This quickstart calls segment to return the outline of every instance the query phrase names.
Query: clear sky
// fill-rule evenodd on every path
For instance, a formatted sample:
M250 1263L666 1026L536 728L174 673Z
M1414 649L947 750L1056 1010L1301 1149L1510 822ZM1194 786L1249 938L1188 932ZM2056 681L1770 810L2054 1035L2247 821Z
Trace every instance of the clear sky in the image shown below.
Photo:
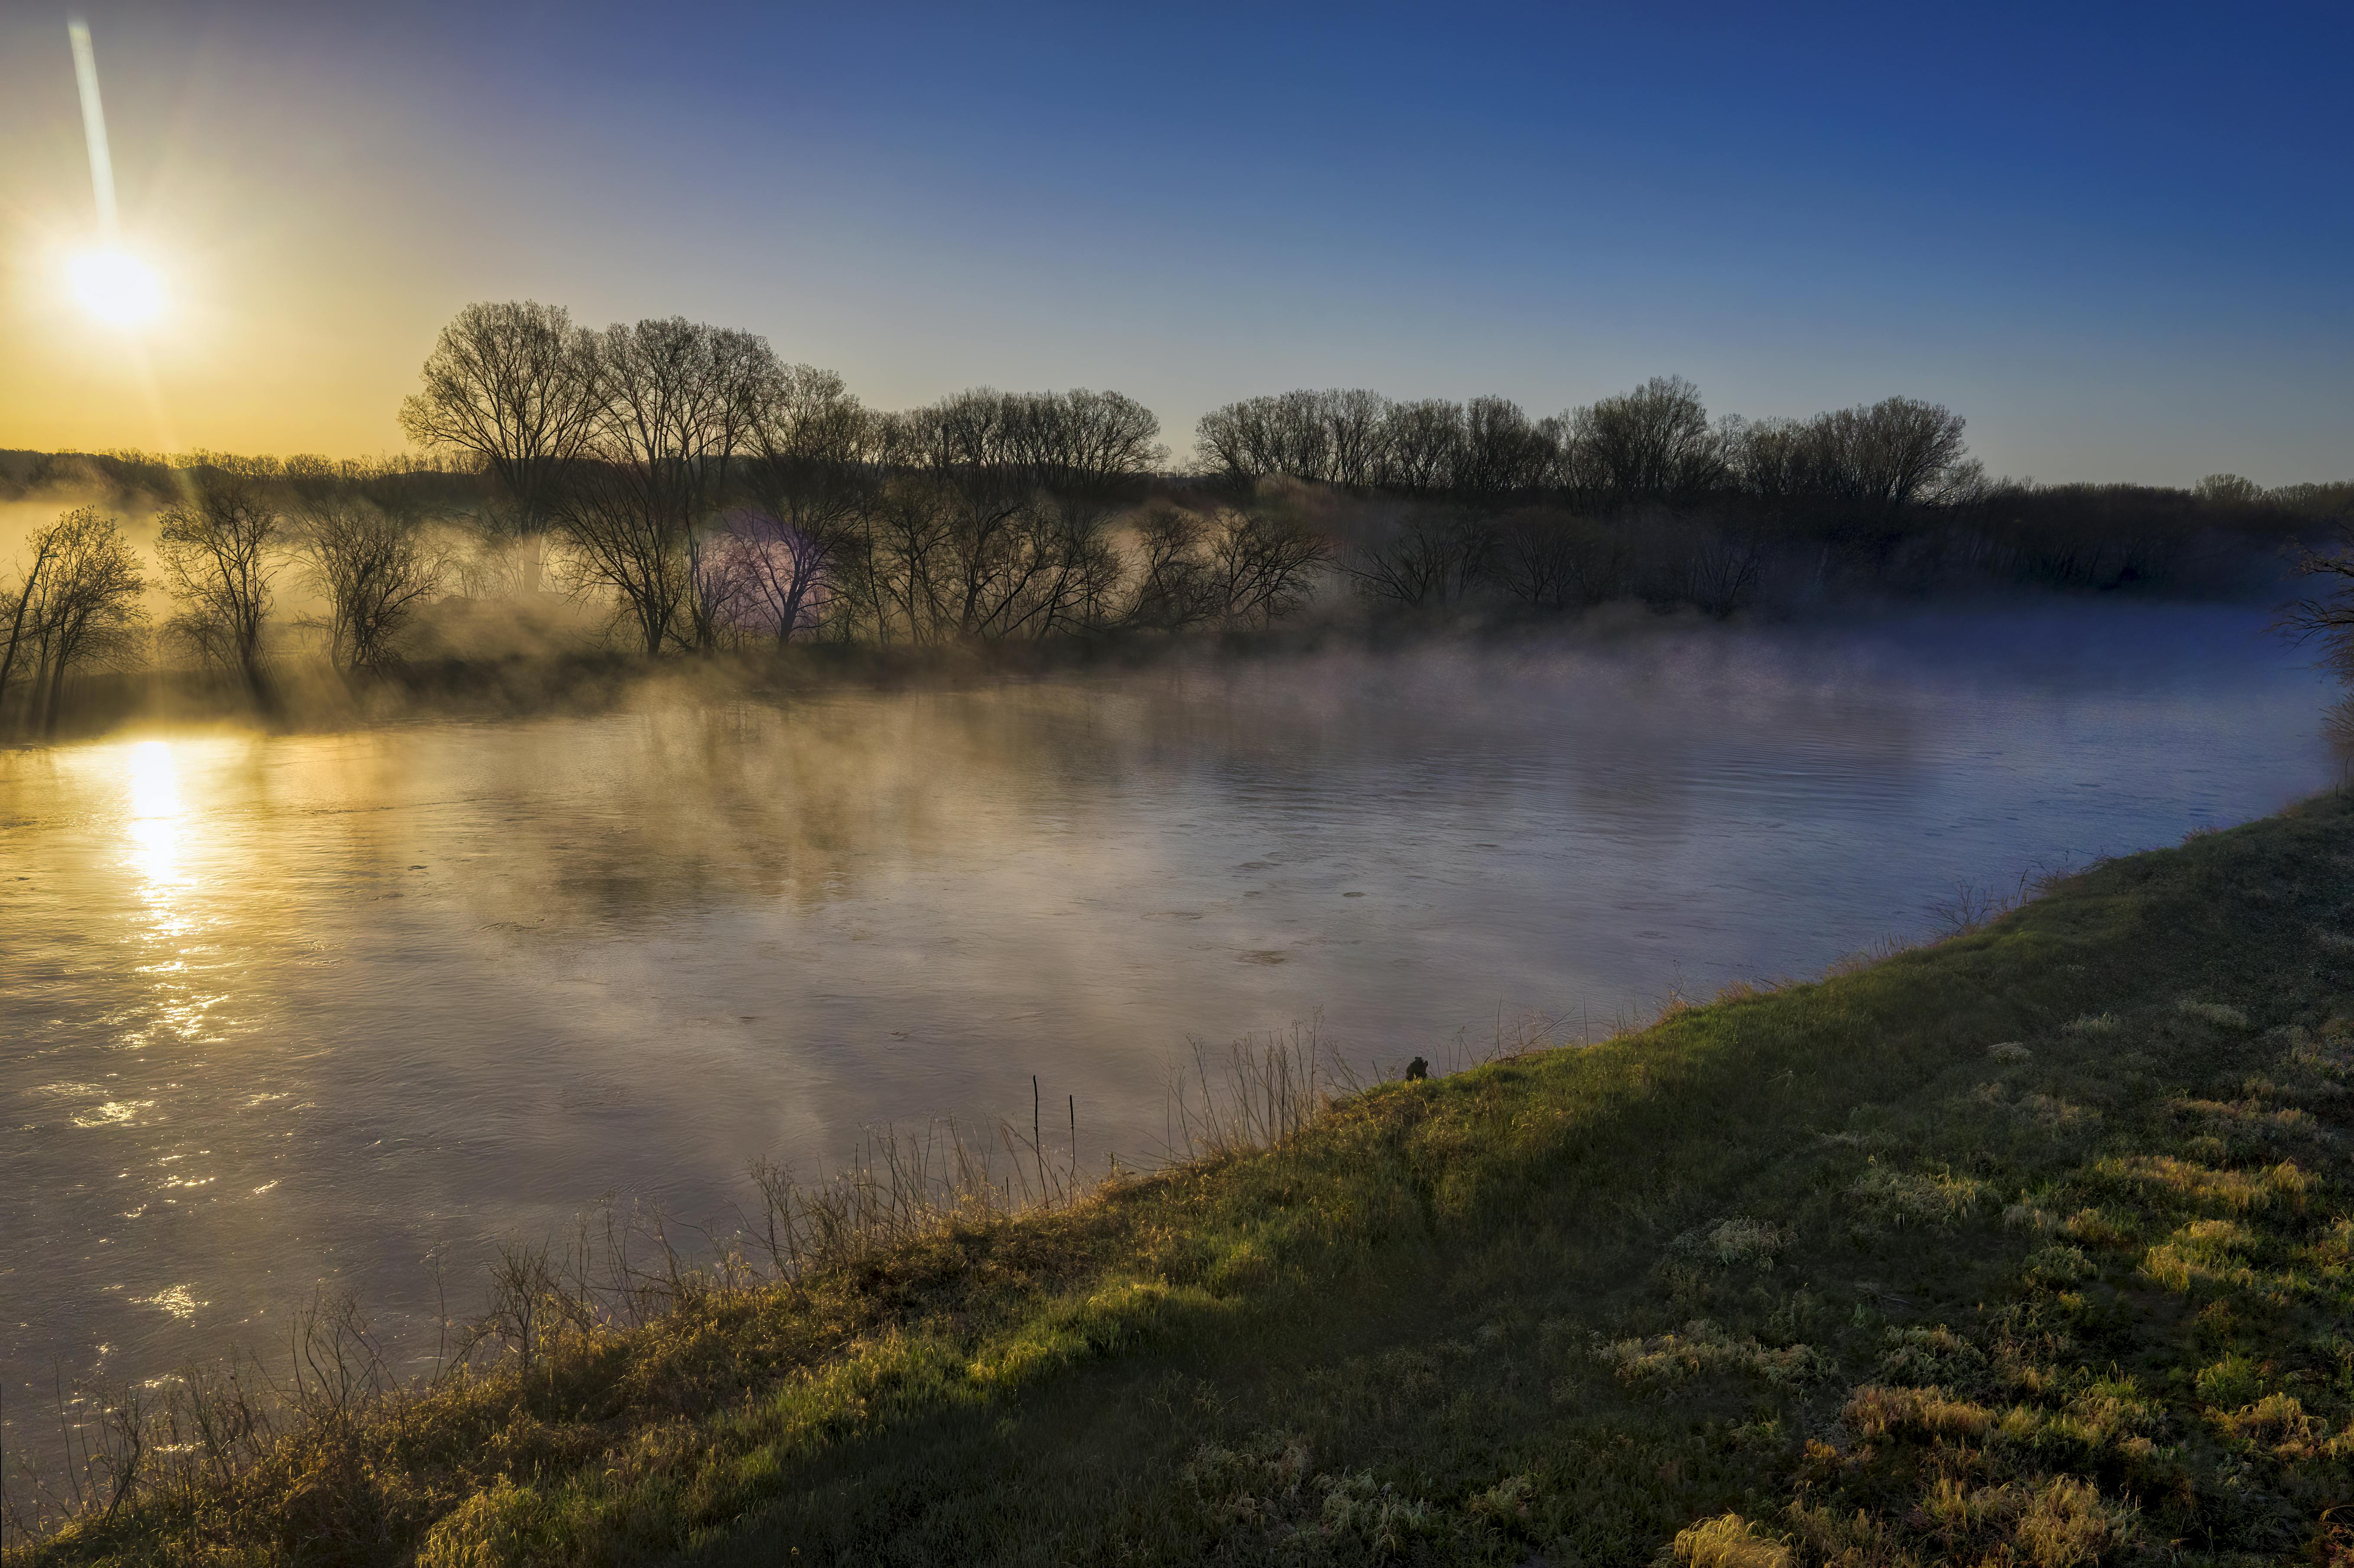
M377 452L400 446L393 415L440 322L467 300L532 296L594 323L676 313L765 333L786 357L836 367L874 405L904 407L968 386L1117 387L1154 407L1181 454L1199 412L1234 397L1299 386L1365 385L1399 396L1505 394L1542 415L1668 372L1697 380L1714 411L1799 414L1901 392L1952 404L1997 472L2180 483L2225 469L2274 483L2354 475L2354 146L2346 82L2354 7L2334 5L1896 5L1013 6L139 3L88 0L127 236L165 273L170 305L137 339L88 322L65 297L58 260L94 222L64 5L16 0L0 12L0 445Z

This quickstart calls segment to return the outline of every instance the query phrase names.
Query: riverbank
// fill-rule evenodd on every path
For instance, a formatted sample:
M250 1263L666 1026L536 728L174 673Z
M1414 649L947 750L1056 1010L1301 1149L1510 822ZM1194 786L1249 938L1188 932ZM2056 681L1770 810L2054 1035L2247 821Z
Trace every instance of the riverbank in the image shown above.
M1427 1084L1390 1083L1340 1100L1289 1136L1025 1216L953 1213L894 1244L827 1255L796 1284L686 1291L674 1310L639 1329L565 1329L556 1280L510 1299L559 1307L532 1350L424 1392L329 1401L274 1444L187 1431L142 1461L155 1489L9 1563L328 1562L1228 1561L1647 1563L1664 1546L1696 1563L2339 1560L2354 1534L2329 1509L2354 1487L2354 1212L2344 1139L2354 1124L2354 808L2332 796L2272 819L2094 867L1982 929L1822 981L1723 998L1596 1047L1534 1053Z
M1726 619L1628 601L1600 605L1566 619L1468 610L1373 618L1307 617L1273 626L1169 634L1131 630L1033 641L885 644L822 641L753 644L703 655L653 658L610 646L600 633L527 609L467 603L467 652L439 652L368 671L342 671L313 656L275 660L259 693L230 671L159 666L77 673L54 722L29 713L21 689L0 705L0 748L91 740L127 732L220 728L321 734L383 724L597 714L647 701L770 702L841 690L941 690L1153 669L1228 666L1337 655L1391 661L1436 652L1622 652L1676 640L1752 637L1881 639L1911 628L1994 618L2041 629L2077 624L2092 638L2122 618L2202 612L2245 620L2247 634L2272 641L2269 621L2290 586L2285 577L2245 586L2238 596L2178 597L2153 592L2090 595L2014 589L1925 598L1867 597Z

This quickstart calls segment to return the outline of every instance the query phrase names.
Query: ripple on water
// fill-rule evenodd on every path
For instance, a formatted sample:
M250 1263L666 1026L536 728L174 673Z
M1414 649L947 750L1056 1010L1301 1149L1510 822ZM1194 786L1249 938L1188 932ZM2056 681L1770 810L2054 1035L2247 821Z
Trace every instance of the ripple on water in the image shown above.
M76 1114L72 1118L74 1126L85 1128L110 1127L136 1126L143 1112L152 1109L156 1102L148 1100L108 1101L90 1110Z
M130 1298L134 1305L154 1307L180 1320L191 1320L199 1309L209 1305L207 1301L197 1299L189 1285L169 1286L151 1296Z

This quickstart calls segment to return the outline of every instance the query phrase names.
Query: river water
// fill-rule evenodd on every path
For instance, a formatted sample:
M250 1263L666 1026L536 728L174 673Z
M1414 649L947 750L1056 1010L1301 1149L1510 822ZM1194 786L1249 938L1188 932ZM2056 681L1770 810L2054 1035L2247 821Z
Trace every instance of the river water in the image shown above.
M1166 1138L1170 1075L1192 1035L1215 1043L1309 1021L1369 1069L1465 1059L1541 1015L1570 1041L1733 980L1808 973L1885 937L1914 934L1956 881L2009 888L2023 870L2144 848L2270 811L2337 779L2318 729L2323 682L2241 609L2083 606L1911 618L1840 630L1654 630L1613 640L1171 667L950 691L830 693L776 705L662 697L595 716L417 725L337 735L157 734L0 756L0 1358L9 1445L21 1453L55 1374L141 1379L238 1343L266 1348L321 1280L352 1286L410 1351L441 1257L455 1308L472 1306L485 1249L504 1236L546 1236L608 1195L724 1225L754 1157L839 1160L873 1122L1030 1115L1034 1073L1059 1114L1076 1100L1081 1164L1150 1162Z

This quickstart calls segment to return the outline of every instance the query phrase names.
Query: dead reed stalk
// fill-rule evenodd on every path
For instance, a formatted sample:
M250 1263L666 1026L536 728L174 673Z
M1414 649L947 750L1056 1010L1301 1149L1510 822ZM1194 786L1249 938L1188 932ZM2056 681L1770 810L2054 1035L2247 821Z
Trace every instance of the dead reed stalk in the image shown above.
M348 1293L320 1293L290 1323L281 1375L246 1355L143 1384L98 1392L56 1381L62 1466L44 1476L18 1457L19 1485L0 1471L0 1544L35 1542L76 1521L112 1521L124 1509L155 1505L188 1513L232 1505L241 1480L290 1442L339 1467L365 1468L364 1456L454 1381L509 1375L526 1397L543 1377L551 1390L568 1353L707 1299L771 1287L799 1292L813 1275L854 1266L941 1234L1011 1223L1025 1213L1068 1211L1124 1179L1116 1156L1092 1179L1081 1171L1076 1096L1067 1097L1065 1148L1046 1152L1041 1089L1034 1077L1032 1127L1025 1131L1002 1119L985 1131L943 1118L911 1132L894 1125L867 1128L846 1165L801 1178L779 1161L756 1160L749 1171L758 1208L724 1238L640 1206L584 1216L569 1244L504 1242L488 1270L480 1313L453 1322L443 1298L433 1372L418 1380L396 1375L361 1305ZM1182 1159L1196 1160L1286 1146L1361 1079L1310 1024L1210 1051L1197 1041L1171 1093Z

